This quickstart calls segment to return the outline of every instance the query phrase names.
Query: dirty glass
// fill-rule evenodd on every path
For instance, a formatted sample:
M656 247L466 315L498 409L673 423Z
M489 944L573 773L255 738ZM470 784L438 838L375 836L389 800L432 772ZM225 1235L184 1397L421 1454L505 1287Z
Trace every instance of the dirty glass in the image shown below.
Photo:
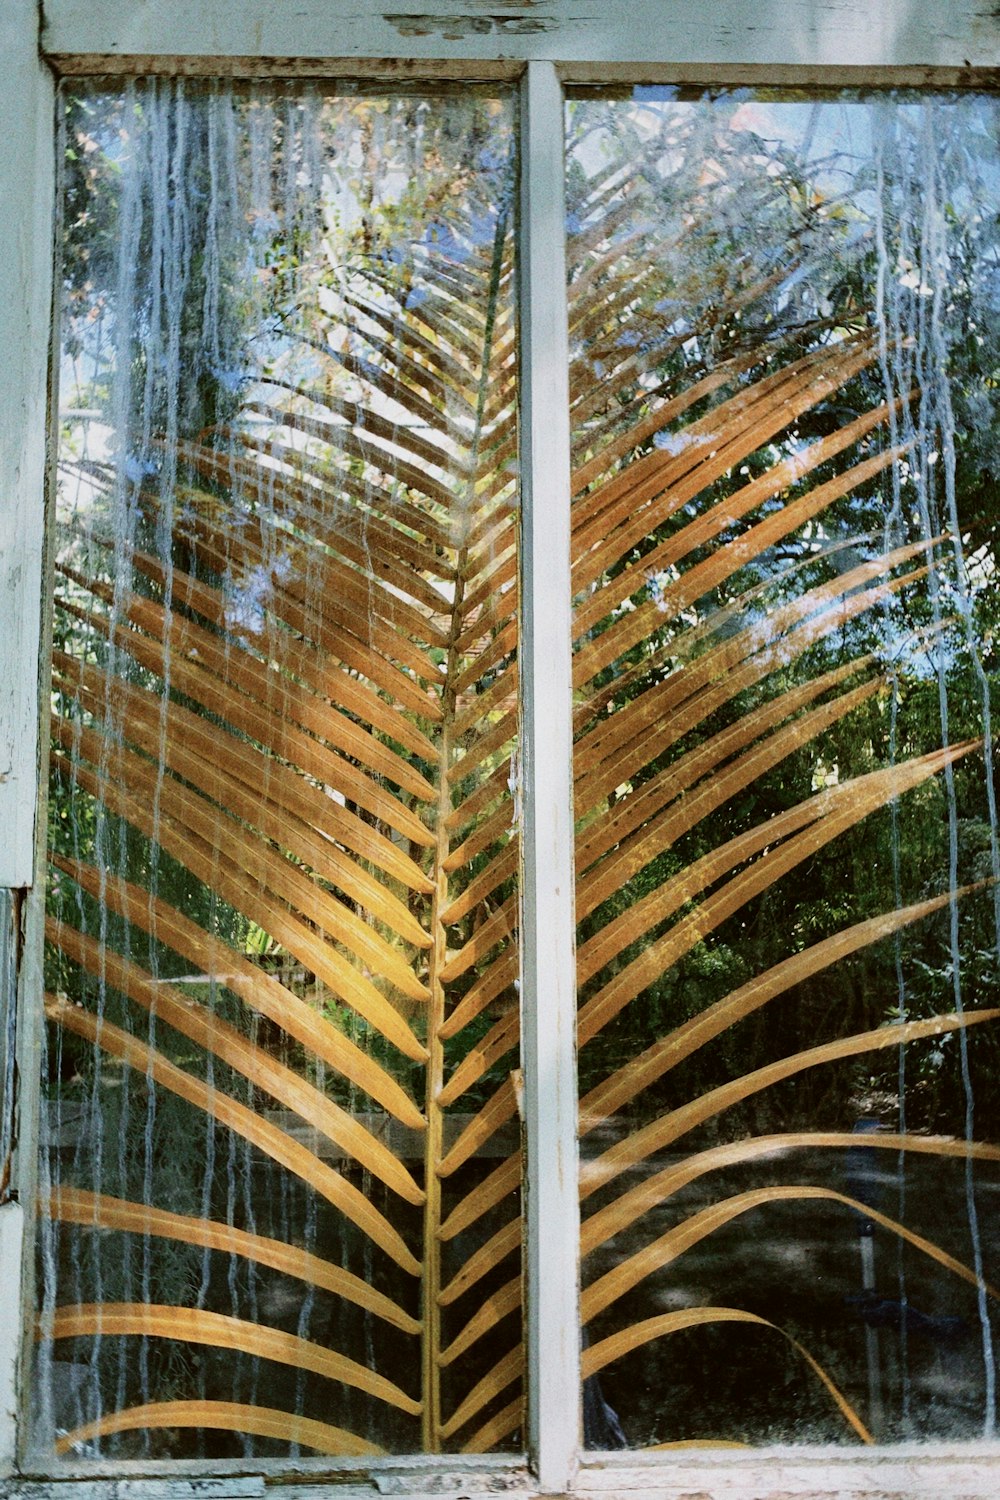
M511 101L495 92L371 94L360 90L186 85L182 80L121 87L69 85L62 96L62 238L49 899L34 1446L70 1459L223 1458L518 1448L521 1422L516 969L516 560Z
M579 94L568 103L568 227L574 483L573 604L585 1440L589 1448L978 1438L995 1435L998 1213L998 853L994 753L997 621L1000 110L993 100L970 96L695 94L641 88L626 98Z

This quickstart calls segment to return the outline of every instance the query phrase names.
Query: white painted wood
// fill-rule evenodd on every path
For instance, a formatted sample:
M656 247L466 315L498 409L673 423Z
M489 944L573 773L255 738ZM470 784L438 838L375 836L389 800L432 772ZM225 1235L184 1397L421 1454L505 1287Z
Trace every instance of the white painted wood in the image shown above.
M0 887L0 1185L12 1151L15 1065L14 1026L16 1019L15 1001L17 980L18 918L18 904L14 893ZM0 1187L0 1203L6 1195Z
M4 0L0 8L0 192L3 240L0 244L0 614L0 886L21 887L31 884L37 760L38 667L44 504L47 357L51 293L52 202L54 169L52 88L48 71L38 62L35 0Z
M525 805L526 901L524 990L542 997L525 1018L526 1108L535 1129L529 1159L529 1342L532 1450L539 1474L536 1490L514 1466L400 1470L382 1464L370 1483L333 1481L342 1500L368 1500L378 1494L454 1496L500 1489L514 1500L565 1488L572 1478L579 1417L572 929L568 658L568 474L565 316L562 285L558 90L554 72L542 60L529 71L524 137L532 175L525 192L524 407L526 519L525 758L533 786ZM570 77L624 76L615 64L698 70L824 68L1000 68L1000 25L989 0L690 0L408 0L377 7L351 0L44 0L47 48L80 69L111 59L124 68L170 59L396 59L494 63L499 59L552 59L567 64ZM35 56L35 0L0 0L0 200L4 207L0 338L0 724L0 847L0 885L30 881L41 525L52 151L50 85ZM992 1500L1000 1490L1000 1451L924 1449L883 1453L681 1455L591 1457L575 1480L577 1496L627 1495L635 1500L737 1500L866 1495L891 1500ZM245 1476L0 1481L9 1500L154 1500L261 1495L260 1475ZM13 1374L12 1299L21 1235L20 1209L9 1204L0 1215L0 1408L0 1465L9 1451ZM310 1500L323 1489L318 1469L302 1464L303 1479L266 1484L274 1500Z
M344 58L498 58L709 64L803 64L881 66L997 67L1000 63L1000 23L989 0L752 0L523 0L233 0L43 0L46 50L57 55L82 54L109 57L194 56Z
M577 1181L571 675L569 373L564 242L564 135L562 91L553 65L532 62L522 86L519 268L521 351L522 630L520 652L522 695L522 1035L527 1163L527 1357L529 1450L542 1491L568 1489L575 1470L580 1431L579 1214Z
M910 1444L890 1450L828 1448L797 1455L788 1449L745 1452L686 1452L682 1454L617 1454L595 1459L581 1469L576 1490L577 1500L723 1500L863 1500L992 1500L998 1494L998 1454L973 1444L965 1448Z
M0 9L0 181L3 239L0 249L0 553L0 887L31 887L35 866L38 771L39 657L41 639L55 160L52 74L39 58L39 13L35 0L5 0ZM37 1094L37 1052L21 1049L23 1006L16 1013L21 1088L17 1100L5 1099L5 1111L16 1105L21 1149L13 1180L22 1197L0 1209L0 1473L14 1462L23 1405L20 1352L27 1347L20 1290L27 1257L23 1204L33 1201L33 1173L26 1173L33 1136L23 1103ZM11 1035L9 1007L15 1006L14 985L24 979L4 964L0 1009L5 1040ZM26 994L37 1010L42 985L39 965L37 986Z
M572 1495L578 1500L719 1500L891 1500L996 1500L996 1467L981 1455L958 1456L913 1447L900 1457L833 1450L803 1460L784 1453L658 1455L658 1461L637 1462L637 1455L619 1455L621 1461L582 1471ZM328 1488L316 1473L277 1482L250 1474L240 1477L113 1479L108 1477L10 1480L0 1491L7 1500L203 1500L248 1500L266 1494L269 1500L318 1500L334 1494L337 1500L376 1500L389 1493L397 1500L458 1500L489 1494L505 1496L505 1500L538 1500L540 1492L515 1474L496 1473L488 1478L471 1467L467 1472L442 1471L439 1475L413 1473L401 1485L387 1484L381 1471L370 1479L344 1482L342 1475L332 1474Z
M266 1494L263 1476L247 1475L241 1477L157 1478L135 1479L88 1479L49 1481L24 1480L4 1492L8 1500L28 1500L53 1500L57 1497L76 1500L254 1500ZM352 1487L338 1492L338 1500L354 1500L356 1493L362 1496L376 1496L378 1492L366 1486L357 1493ZM316 1500L314 1490L309 1500Z
M17 1433L17 1374L21 1335L20 1303L16 1293L20 1283L23 1237L23 1215L19 1203L10 1201L9 1173L14 1139L15 1067L14 1024L16 1020L17 940L18 903L11 892L0 888L0 1182L3 1186L0 1195L0 1476L12 1465L16 1455Z
M10 1293L18 1284L23 1238L23 1212L19 1203L8 1201L0 1206L0 1291L0 1474L9 1469L16 1455L18 1403L18 1375L21 1329L19 1297Z
M45 986L44 961L45 881L41 881L28 891L24 906L24 933L17 983L16 1044L18 1067L16 1099L16 1143L13 1181L20 1203L26 1207L35 1203L38 1191L39 1131L42 1073L44 1014L42 1002ZM25 1218L19 1264L13 1259L3 1264L0 1297L6 1296L12 1305L12 1315L19 1317L22 1358L19 1386L18 1456L23 1458L29 1439L28 1418L32 1405L29 1352L33 1347L36 1322L36 1253L37 1215L29 1212ZM47 745L42 748L43 780L36 837L38 866L43 868L46 816ZM51 611L43 636L42 650L47 660L51 650Z
M94 1492L106 1495L112 1485L120 1486L116 1498L143 1493L140 1486L178 1481L187 1486L202 1484L243 1486L247 1494L256 1494L263 1488L284 1498L306 1494L309 1500L322 1500L324 1486L340 1500L351 1500L357 1493L401 1496L463 1489L468 1495L501 1492L515 1496L538 1494L526 1467L502 1454L475 1454L460 1458L412 1454L380 1457L377 1461L362 1457L302 1456L294 1461L275 1458L235 1458L206 1461L193 1459L155 1460L66 1459L59 1464L58 1482L64 1484L77 1481L107 1486ZM26 1467L22 1482L55 1483L55 1476L37 1476Z

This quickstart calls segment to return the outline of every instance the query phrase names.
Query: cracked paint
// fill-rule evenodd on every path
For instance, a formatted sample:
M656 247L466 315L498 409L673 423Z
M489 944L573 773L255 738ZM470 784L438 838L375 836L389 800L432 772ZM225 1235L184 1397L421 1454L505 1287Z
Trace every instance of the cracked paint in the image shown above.
M461 40L470 36L491 35L505 36L537 34L556 29L560 22L551 17L530 18L495 14L459 17L436 14L406 14L384 13L384 19L404 37L418 37L438 34L445 40Z

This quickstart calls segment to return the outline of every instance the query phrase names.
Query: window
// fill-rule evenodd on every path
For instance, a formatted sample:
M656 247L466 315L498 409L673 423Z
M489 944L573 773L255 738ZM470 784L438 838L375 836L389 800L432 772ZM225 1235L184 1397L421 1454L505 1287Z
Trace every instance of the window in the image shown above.
M892 1445L913 1440L987 1494L993 1458L960 1442L994 1438L995 1070L998 847L992 762L997 111L988 94L942 91L962 77L735 74L754 62L682 15L669 80L661 28L588 47L585 17L500 5L496 14L365 16L351 40L360 57L428 53L401 83L386 65L331 63L330 32L270 15L251 51L317 63L247 62L246 20L149 17L125 46L113 20L53 7L44 43L60 74L54 150L28 6L10 25L38 95L23 94L20 136L61 167L52 492L48 896L30 872L31 675L13 673L11 843L0 955L21 986L4 1031L3 1145L28 1222L25 1271L32 1328L17 1378L19 1461L27 1475L159 1474L180 1493L191 1472L279 1484L293 1467L388 1485L645 1486L868 1484L859 1456L874 1441L882 1491L904 1483ZM41 418L28 412L16 542L26 581L4 608L31 647L31 585L41 568ZM41 413L44 274L10 371ZM954 63L888 41L878 63ZM812 50L815 67L858 60L837 40ZM869 82L935 84L935 93L864 93ZM0 1206L13 1257L21 1210ZM44 237L51 203L26 183Z
M520 1428L517 1065L517 529L512 227L514 136L510 93L215 88L161 81L137 91L66 94L68 293L62 353L71 390L60 450L54 663L57 724L50 798L58 892L50 917L55 1095L50 1202L41 1381L64 1452L142 1423L153 1454L207 1457L271 1450L277 1434L340 1454L490 1448ZM510 1372L499 1402L469 1396L497 1367Z
M967 1144L970 1121L990 1132L991 1043L975 1029L995 1020L996 915L989 646L981 647L992 587L990 482L975 453L978 412L992 407L990 337L996 208L994 100L965 95L790 95L744 89L699 97L647 86L626 99L588 96L569 101L570 326L573 355L575 787L582 1177L584 1370L603 1370L606 1399L648 1443L885 1440L992 1432L993 1335L988 1292L967 1269L991 1258L992 1147ZM945 1265L970 1287L967 1298L939 1280Z

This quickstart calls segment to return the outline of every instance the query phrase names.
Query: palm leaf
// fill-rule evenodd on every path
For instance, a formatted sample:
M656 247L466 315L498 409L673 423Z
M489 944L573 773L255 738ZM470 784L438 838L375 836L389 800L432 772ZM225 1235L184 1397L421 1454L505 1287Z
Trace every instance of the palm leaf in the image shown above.
M781 1185L753 1190L721 1200L699 1213L689 1215L682 1223L589 1285L582 1301L582 1315L585 1322L609 1306L647 1276L673 1261L687 1250L740 1215L765 1204L790 1200L796 1202L823 1200L838 1203L872 1219L895 1235L913 1245L933 1260L977 1288L981 1286L992 1298L999 1294L965 1264L890 1217L846 1194L815 1186Z
M149 1181L55 1185L46 1210L78 1246L110 1232L288 1275L421 1340L417 1397L316 1341L208 1308L109 1300L57 1308L40 1326L45 1339L140 1342L165 1338L306 1370L371 1397L366 1429L412 1446L410 1429L385 1426L382 1406L421 1420L421 1446L485 1451L523 1428L518 1111L517 546L510 466L516 452L515 335L507 202L476 215L471 192L430 217L436 234L372 252L368 217L348 236L324 286L338 310L282 308L283 333L304 359L269 357L211 422L147 438L134 493L108 464L79 464L92 486L125 494L139 522L75 532L57 566L63 646L54 653L56 802L73 798L91 842L56 835L50 1020L90 1048L90 1067L182 1101L195 1136L220 1126L258 1162L267 1158L364 1240L373 1278L215 1211L179 1213L152 1200ZM814 1198L862 1209L859 1199L811 1184L766 1185L689 1212L681 1191L714 1171L809 1147L895 1149L946 1161L998 1159L979 1142L799 1129L697 1147L685 1162L659 1163L660 1153L695 1130L727 1131L726 1113L791 1079L997 1020L993 1007L847 1024L837 1036L715 1079L711 1048L774 1002L977 899L981 881L839 916L820 941L770 954L690 1015L648 1003L667 974L682 974L879 822L951 785L983 747L970 731L882 756L875 743L903 646L945 650L946 620L911 620L919 590L936 588L949 538L882 533L883 496L912 458L926 404L908 362L895 391L883 389L886 351L869 313L797 308L789 278L815 268L823 231L809 213L790 217L787 173L752 179L753 211L782 229L778 255L716 244L709 184L677 145L636 139L620 159L570 162L576 854L583 1134L606 1132L580 1183L584 1200L603 1193L583 1227L582 1249L616 1260L584 1288L584 1318L631 1315L625 1294L753 1207ZM193 1386L186 1400L132 1402L71 1430L59 1448L130 1430L211 1426L331 1451L374 1452L367 1435L246 1400L209 1400ZM587 1376L670 1333L724 1323L777 1326L749 1310L707 1306L626 1323L584 1351ZM885 1231L982 1290L983 1278L935 1240L868 1209ZM811 787L801 770L853 736L873 744L837 785ZM842 1389L789 1330L778 1327L864 1442L871 1436ZM677 1222L639 1251L626 1238L666 1208ZM271 947L278 973L249 957L253 941Z
M761 226L780 218L785 157L774 149L770 173L747 167L721 109L652 106L648 116L594 101L579 105L580 154L571 153L570 319L574 381L573 590L577 958L582 1140L595 1142L581 1169L584 1324L596 1319L603 1337L583 1351L587 1375L671 1332L734 1320L776 1326L755 1312L706 1307L635 1322L639 1287L648 1298L672 1297L671 1266L751 1208L816 1199L850 1206L929 1261L985 1292L982 1273L930 1237L829 1187L781 1180L735 1192L723 1170L796 1160L797 1146L846 1151L881 1140L802 1124L739 1141L726 1111L765 1109L764 1092L850 1059L997 1021L990 1005L878 1025L878 1013L800 1051L776 1040L776 1022L760 1018L748 1060L738 1042L774 999L790 1007L836 965L871 965L874 946L927 930L985 887L941 878L886 911L849 890L818 943L777 926L769 949L757 933L772 908L793 924L795 880L812 885L887 812L902 827L909 806L926 807L936 780L953 789L963 758L979 756L981 741L954 734L879 756L879 725L897 709L907 653L946 651L947 621L915 604L921 585L934 595L950 542L924 525L909 537L878 522L923 438L914 424L930 407L912 383L919 361L902 361L896 391L883 378L899 350L887 350L866 308L852 320L826 320L808 298L785 297L799 251L817 279L837 264L838 229L789 212L774 244ZM872 1440L852 1405L789 1329L779 1329L805 1357L859 1437ZM990 1145L927 1141L927 1156L993 1162ZM834 785L803 786L803 765L842 760ZM679 142L701 130L713 171L697 177L704 156L685 157ZM623 1363L620 1394L655 1378ZM898 1151L925 1151L918 1135L886 1132ZM664 1153L699 1129L693 1156L681 1161Z
M904 1151L967 1160L1000 1161L1000 1148L985 1143L884 1132L866 1134L804 1131L754 1137L694 1153L681 1163L653 1174L602 1209L589 1215L583 1227L581 1242L582 1255L587 1255L623 1228L703 1175L716 1169L752 1160L787 1154L800 1149L819 1149Z
M774 1330L781 1334L801 1356L828 1391L846 1420L863 1442L871 1444L874 1440L855 1410L826 1372L801 1343L764 1318L742 1310L722 1307L699 1307L666 1314L634 1324L626 1330L592 1345L583 1355L584 1376L595 1374L613 1359L656 1338L688 1328L726 1322L746 1323Z
M193 1426L259 1436L302 1445L330 1455L380 1456L382 1449L346 1429L259 1405L195 1400L151 1403L121 1410L64 1434L55 1441L55 1452L64 1455L96 1438L123 1431L189 1427Z
M419 1109L389 1073L331 1023L280 982L162 900L124 880L104 881L96 868L54 855L51 863L128 922L148 932L156 931L173 951L196 965L207 980L232 990L243 1003L281 1027L311 1053L339 1073L410 1128L421 1130L427 1124Z
M248 1351L277 1362L311 1370L327 1378L356 1387L379 1400L415 1414L420 1405L390 1381L339 1354L280 1331L200 1309L138 1304L101 1303L58 1308L46 1333L53 1339L86 1337L98 1333L104 1335L122 1334L175 1338L212 1347Z
M58 564L57 608L66 645L54 653L53 770L92 841L56 839L49 938L60 987L46 1009L68 1046L86 1042L95 1076L124 1064L123 1085L185 1108L193 1141L217 1129L245 1146L248 1174L268 1159L313 1203L330 1205L342 1225L322 1255L285 1240L289 1227L232 1224L204 1198L201 1216L155 1200L158 1172L120 1173L118 1186L58 1179L45 1203L52 1222L98 1253L102 1233L140 1238L147 1264L188 1250L253 1277L285 1276L422 1341L422 1355L405 1354L417 1400L342 1351L202 1305L145 1306L126 1297L53 1310L40 1326L45 1339L92 1340L92 1356L165 1338L313 1373L421 1421L421 1446L439 1450L488 1359L520 1361L519 1307L497 1327L490 1245L501 1235L504 1259L519 1249L517 1194L470 1237L439 1233L465 1197L478 1197L479 1159L510 1152L502 1129L514 1113L517 840L509 769L517 730L517 520L513 502L515 362L507 179L501 171L493 201L446 202L447 244L415 236L401 261L366 255L359 236L313 242L304 286L335 288L340 314L284 308L290 355L262 361L226 414L195 431L152 433L129 522L70 530ZM189 1400L137 1400L74 1427L60 1448L145 1428L209 1427L337 1452L378 1452L368 1433L412 1447L411 1427L374 1409L339 1426L241 1399L209 1399L191 1374ZM477 1296L495 1334L470 1365L453 1347ZM455 1309L440 1294L472 1259L471 1292ZM484 1047L476 1017L495 1004L505 1013ZM351 1252L367 1257L364 1277L337 1261ZM253 943L272 953L277 972L250 956Z
M95 1018L90 1012L50 997L46 1005L47 1018L110 1053L159 1085L216 1118L307 1183L355 1223L406 1271L419 1276L420 1266L400 1236L380 1212L371 1205L367 1197L286 1132L226 1094L206 1085L162 1054L108 1021ZM246 1066L254 1066L251 1057Z
M421 1324L364 1281L335 1264L283 1242L247 1232L231 1226L61 1185L42 1205L43 1211L61 1222L73 1222L97 1228L163 1236L245 1257L353 1301L406 1333L419 1334Z

